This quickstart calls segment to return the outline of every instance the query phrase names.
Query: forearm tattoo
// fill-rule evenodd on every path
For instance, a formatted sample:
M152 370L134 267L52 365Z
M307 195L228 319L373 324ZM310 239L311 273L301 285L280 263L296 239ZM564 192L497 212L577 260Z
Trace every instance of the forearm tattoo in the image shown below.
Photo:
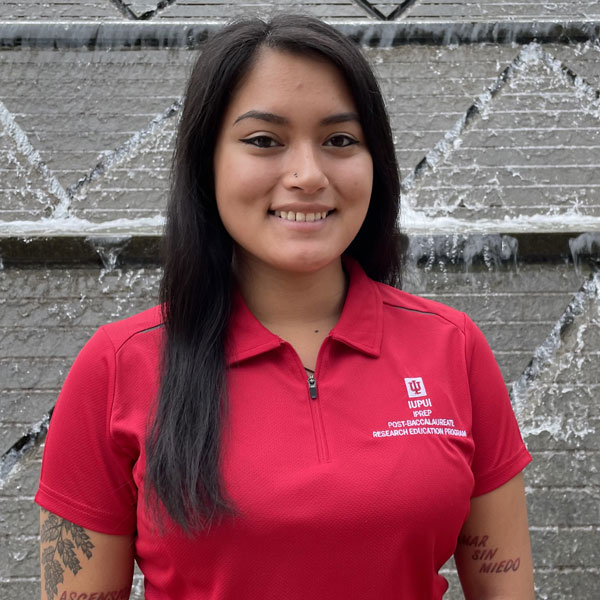
M76 575L82 567L76 551L77 548L88 560L92 557L93 544L83 528L57 516L57 515L43 511L48 516L41 526L40 541L44 544L49 544L42 549L41 561L44 572L45 589L48 600L53 600L58 594L58 585L64 581L64 567L68 568ZM66 596L64 592L59 600L63 598L70 600L72 596ZM81 600L88 599L89 595L83 595ZM103 598L112 600L112 596L105 596Z
M130 596L130 588L128 587L120 590L116 590L108 592L96 592L82 593L75 591L64 591L58 600L128 600Z
M478 573L506 573L518 571L521 563L520 557L502 558L498 554L499 548L494 546L490 541L488 535L472 535L460 534L458 541L458 545L464 547L468 550L469 558L479 565Z

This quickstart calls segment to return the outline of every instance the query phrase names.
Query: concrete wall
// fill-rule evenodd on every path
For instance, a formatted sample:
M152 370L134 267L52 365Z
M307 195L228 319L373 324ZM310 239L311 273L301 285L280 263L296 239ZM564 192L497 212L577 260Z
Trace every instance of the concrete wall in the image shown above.
M265 12L289 7L325 17L362 42L379 75L388 102L403 181L403 225L411 240L405 288L467 311L483 329L499 361L534 463L527 469L527 489L538 598L593 598L598 578L600 410L598 406L600 335L600 99L600 2L419 1L412 3L340 1L308 2L171 2L94 0L86 2L14 0L0 4L0 260L0 498L0 597L17 600L39 596L37 508L33 505L47 418L72 360L91 333L104 322L127 316L154 304L160 275L156 250L166 198L169 156L185 79L193 54L194 38L237 10ZM452 584L449 599L462 597L451 564L445 570ZM139 575L131 597L144 597ZM90 21L102 35L91 36L82 18ZM190 35L176 34L184 26Z

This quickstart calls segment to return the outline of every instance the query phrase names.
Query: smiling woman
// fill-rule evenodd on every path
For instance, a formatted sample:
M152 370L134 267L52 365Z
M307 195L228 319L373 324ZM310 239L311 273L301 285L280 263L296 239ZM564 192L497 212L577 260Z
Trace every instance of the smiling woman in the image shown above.
M281 16L268 23L253 19L231 24L206 43L191 75L177 139L165 240L165 261L160 306L126 320L103 326L84 347L64 384L47 437L40 486L43 600L125 598L136 559L145 576L145 597L151 600L441 599L448 585L438 571L454 552L466 598L532 599L532 571L521 470L529 462L498 367L481 333L462 312L399 291L402 243L398 229L399 179L389 121L375 77L359 50L331 27L308 17Z
M223 119L216 146L214 162L216 200L221 220L237 246L238 269L248 274L245 280L254 281L263 276L255 271L275 269L290 273L307 273L324 268L341 271L340 257L359 231L367 212L371 195L373 173L371 157L352 96L340 71L324 59L263 48L233 96Z

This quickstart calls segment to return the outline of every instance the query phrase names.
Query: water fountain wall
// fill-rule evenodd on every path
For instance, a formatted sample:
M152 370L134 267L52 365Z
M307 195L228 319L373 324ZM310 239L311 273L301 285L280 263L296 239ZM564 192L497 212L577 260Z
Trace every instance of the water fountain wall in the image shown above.
M361 44L378 72L391 116L403 187L402 225L410 240L404 288L466 311L484 331L501 366L526 442L535 459L526 474L538 598L592 598L597 590L599 550L600 351L600 5L599 1L417 0L413 2L309 1L107 0L7 0L0 5L0 568L0 597L17 600L39 596L38 511L33 504L47 424L60 386L77 352L98 326L155 305L159 280L158 251L168 184L169 159L187 72L199 41L238 11L269 14L275 10L300 10L325 18ZM451 562L443 569L450 582L449 600L462 597ZM143 598L142 580L137 574L131 598Z

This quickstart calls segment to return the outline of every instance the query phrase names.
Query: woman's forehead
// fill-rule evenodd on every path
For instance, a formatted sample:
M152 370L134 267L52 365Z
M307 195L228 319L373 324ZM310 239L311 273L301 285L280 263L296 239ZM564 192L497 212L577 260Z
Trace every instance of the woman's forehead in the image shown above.
M332 63L314 56L269 49L261 49L260 53L234 93L227 110L227 120L237 120L240 116L252 111L271 113L289 120L293 113L309 110L316 113L323 113L323 117L336 113L356 113L356 107L350 90L342 74Z

